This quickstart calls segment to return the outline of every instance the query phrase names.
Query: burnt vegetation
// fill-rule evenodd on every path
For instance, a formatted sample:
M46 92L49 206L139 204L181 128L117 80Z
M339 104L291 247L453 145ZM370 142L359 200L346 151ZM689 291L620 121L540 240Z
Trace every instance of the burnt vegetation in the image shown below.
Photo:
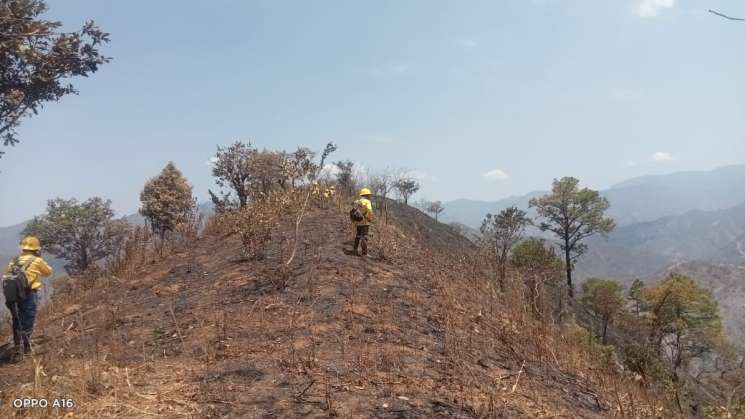
M451 227L406 204L410 196L401 192L401 201L387 198L407 172L357 175L346 170L323 174L327 159L337 149L332 143L319 155L303 147L291 152L256 149L245 143L217 149L213 173L224 189L215 198L216 213L206 219L196 211L188 182L172 163L145 185L141 200L148 225L123 227L94 269L72 269L71 277L57 280L53 299L40 311L33 354L24 363L2 366L0 404L21 393L43 398L64 394L76 400L76 417L198 416L203 417L513 417L668 417L706 414L716 418L742 415L743 357L722 335L718 309L710 294L685 276L674 274L656 283L637 283L628 293L609 278L586 281L580 300L569 297L566 262L550 241L525 236L525 228L534 222L515 207L485 218L482 240L472 241ZM352 233L347 214L354 187L364 184L383 194L373 198L379 218L370 232L371 258L348 256ZM102 239L112 222L106 201L95 199L89 202L51 200L49 212L32 225L54 224L55 214L63 208ZM80 266L79 254L59 252ZM595 206L588 219L604 221ZM34 410L25 416L51 414ZM180 193L158 193L163 188Z

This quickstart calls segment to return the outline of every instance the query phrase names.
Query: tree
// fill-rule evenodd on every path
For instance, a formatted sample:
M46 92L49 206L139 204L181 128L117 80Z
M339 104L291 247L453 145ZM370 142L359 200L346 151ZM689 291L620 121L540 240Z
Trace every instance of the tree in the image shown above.
M544 239L534 238L529 238L515 245L510 256L510 263L523 274L525 285L529 292L530 300L534 313L538 316L542 315L539 305L539 301L541 297L541 291L545 284L554 281L560 277L563 268L561 259L557 256L553 248L546 245ZM559 310L561 313L562 293L559 293L559 301L560 305Z
M162 243L167 233L173 232L180 223L185 222L197 204L192 196L192 187L183 176L180 170L176 168L173 162L169 162L158 176L147 181L140 195L142 206L139 211L149 222L153 232L159 236Z
M634 309L637 316L641 314L642 311L646 309L645 306L646 303L644 298L645 290L645 285L643 281L639 279L635 279L632 284L630 288L628 293L629 299L634 305Z
M19 142L16 131L22 119L38 113L45 103L58 101L66 95L78 93L74 86L66 82L69 77L82 76L86 77L96 72L99 66L111 60L100 53L99 46L109 41L109 36L90 21L84 24L82 28L73 32L58 32L63 23L43 19L42 15L48 11L44 0L3 0L0 4L0 136L4 146L12 146Z
M288 154L282 151L272 151L264 149L265 150L255 152L250 155L246 163L248 171L253 179L248 181L247 186L249 190L249 194L259 194L268 195L278 188L285 190L290 186L290 158Z
M582 300L586 307L592 311L594 315L600 319L601 323L601 330L602 344L606 346L607 338L607 330L609 323L611 323L624 304L623 289L619 283L610 279L593 278L589 278L582 284L583 292L583 296Z
M379 210L382 218L387 216L387 203L389 195L394 188L394 182L398 175L397 172L387 168L387 170L368 176L368 182L374 198L376 202L375 205Z
M47 210L42 216L36 217L27 225L22 234L38 236L47 250L54 255L70 262L64 267L70 276L80 274L91 268L96 262L113 254L120 246L128 229L128 224L122 220L113 220L114 213L111 207L111 201L96 197L80 203L75 199L66 200L59 198L48 201Z
M551 193L539 198L530 199L530 207L535 207L539 215L547 220L539 225L542 231L552 231L560 240L560 248L564 253L565 265L569 297L573 299L573 291L572 274L574 263L587 249L587 245L582 240L599 233L604 236L615 228L615 223L613 219L604 217L604 213L609 207L609 202L596 191L587 188L579 189L579 180L571 177L565 177L554 181Z
M438 217L440 213L442 213L445 209L442 205L442 201L432 201L426 203L425 208L426 212L430 213L434 217L436 222L438 221Z
M314 161L316 154L310 149L303 147L298 147L295 152L289 154L287 169L287 173L290 180L291 187L295 188L300 181L304 180L311 181L318 171L318 166Z
M338 161L334 163L337 168L336 179L339 186L341 190L345 192L349 196L354 195L354 180L353 171L354 163L348 160L346 161Z
M531 237L518 243L513 249L510 256L510 264L526 273L546 275L547 274L553 276L563 269L563 264L552 247L546 245L545 240L538 238Z
M504 291L504 283L506 276L506 268L509 254L511 250L522 238L526 227L533 223L525 212L513 206L503 210L498 215L487 214L481 226L480 230L485 242L489 249L494 254L498 269L500 290Z
M223 193L221 197L217 197L210 189L209 193L217 209L236 206L242 208L246 206L248 202L251 189L251 182L254 181L250 163L253 156L259 152L249 143L245 143L238 141L226 148L218 146L216 155L212 159L213 162L212 173L216 180L217 185L223 188L230 188L237 197L237 204L230 196L230 192Z
M710 291L700 287L689 277L678 273L671 273L663 282L656 286L648 288L645 294L649 309L653 317L650 338L650 342L659 355L667 354L672 368L675 373L691 359L700 358L720 346L723 340L721 319L717 303Z
M398 192L400 196L404 199L404 203L408 206L408 201L411 196L417 192L420 188L420 184L415 180L411 178L404 177L399 179L394 183L394 187Z

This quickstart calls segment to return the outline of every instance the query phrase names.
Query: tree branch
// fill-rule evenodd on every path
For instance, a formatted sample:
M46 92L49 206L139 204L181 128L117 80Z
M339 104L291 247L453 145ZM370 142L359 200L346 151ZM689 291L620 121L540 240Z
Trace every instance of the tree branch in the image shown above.
M711 9L708 10L708 11L713 14L724 18L729 20L738 21L745 21L745 19L741 18L732 17L721 13Z

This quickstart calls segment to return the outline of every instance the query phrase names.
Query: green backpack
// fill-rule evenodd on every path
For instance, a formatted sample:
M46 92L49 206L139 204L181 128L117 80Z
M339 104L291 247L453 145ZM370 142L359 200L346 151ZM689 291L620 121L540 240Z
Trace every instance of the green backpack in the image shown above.
M32 290L27 278L26 271L31 264L35 259L35 257L30 258L25 264L21 265L18 257L13 260L13 264L9 272L2 277L2 281L3 291L6 302L11 303L18 303L23 301L31 294Z

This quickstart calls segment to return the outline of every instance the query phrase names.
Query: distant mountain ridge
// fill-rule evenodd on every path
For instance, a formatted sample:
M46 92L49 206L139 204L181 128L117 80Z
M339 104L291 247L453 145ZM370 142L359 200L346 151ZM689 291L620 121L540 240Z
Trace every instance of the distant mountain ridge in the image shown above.
M613 216L619 226L643 222L653 221L661 217L681 215L694 210L710 211L730 208L745 202L745 165L733 165L706 171L695 171L679 172L668 174L636 177L616 184L600 193L610 201L609 215ZM522 196L515 196L491 202L461 199L444 203L445 210L440 217L446 222L458 222L477 229L487 213L494 213L510 206L527 209L530 198L545 195L546 191L534 191Z
M607 240L597 237L591 239L588 253L581 258L577 268L581 276L609 276L621 279L631 279L650 275L672 264L690 261L711 261L725 263L745 264L745 203L725 210L707 211L694 210L682 215L664 217L654 221L623 226L610 233Z

